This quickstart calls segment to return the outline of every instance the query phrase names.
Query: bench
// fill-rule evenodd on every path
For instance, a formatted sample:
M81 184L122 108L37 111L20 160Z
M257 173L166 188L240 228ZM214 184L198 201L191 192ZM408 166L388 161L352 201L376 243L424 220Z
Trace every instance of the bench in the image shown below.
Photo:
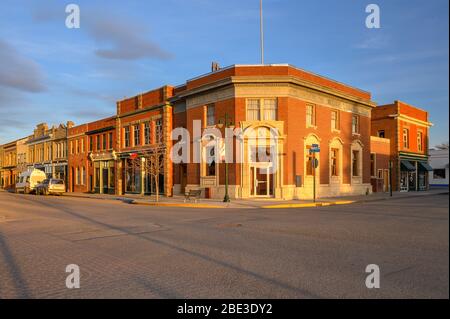
M188 201L186 200L191 200L191 198L194 198L195 202L196 203L199 198L200 200L201 192L202 192L201 189L192 189L188 191L185 194L184 202Z

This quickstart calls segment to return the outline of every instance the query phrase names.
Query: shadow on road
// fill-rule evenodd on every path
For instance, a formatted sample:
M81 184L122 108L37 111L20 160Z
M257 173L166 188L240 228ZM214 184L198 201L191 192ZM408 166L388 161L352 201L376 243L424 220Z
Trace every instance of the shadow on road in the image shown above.
M0 255L6 266L8 272L12 280L16 290L18 298L31 298L31 296L27 282L25 280L21 270L13 254L12 253L5 236L0 233ZM0 284L0 291L1 289L1 282Z
M145 241L171 249L203 260L212 263L239 273L267 283L282 289L290 291L307 298L319 299L321 297L306 290L293 286L245 269L239 267L234 265L191 250L186 249L157 239L145 237L141 234L136 234L124 228L104 223L82 215L66 207L52 204L48 202L44 202L29 198L23 198L30 202L55 209L77 218L108 229L118 231L124 234L136 237Z

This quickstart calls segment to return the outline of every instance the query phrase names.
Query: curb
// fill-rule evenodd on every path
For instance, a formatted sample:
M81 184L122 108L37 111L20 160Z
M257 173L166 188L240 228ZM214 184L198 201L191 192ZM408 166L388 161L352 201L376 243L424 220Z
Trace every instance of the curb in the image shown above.
M450 193L447 191L438 192L429 194L420 194L408 196L395 197L373 198L357 200L345 200L330 202L307 203L301 204L285 204L273 205L261 206L261 208L266 209L270 209L293 208L304 208L319 207L323 207L339 205L348 205L358 203L376 202L379 201L395 200L424 197L426 196L445 195Z
M323 207L339 205L346 205L355 203L355 201L337 201L333 202L323 202L315 203L295 204L287 204L273 205L261 206L261 208L266 209L270 209L291 208L304 208L319 207Z
M228 207L222 206L218 206L206 204L202 204L194 203L196 204L184 203L174 203L154 202L144 202L136 200L132 200L128 203L130 204L137 205L149 206L164 207L176 207L195 208L199 208L208 209L215 208L213 209L222 208L226 208Z

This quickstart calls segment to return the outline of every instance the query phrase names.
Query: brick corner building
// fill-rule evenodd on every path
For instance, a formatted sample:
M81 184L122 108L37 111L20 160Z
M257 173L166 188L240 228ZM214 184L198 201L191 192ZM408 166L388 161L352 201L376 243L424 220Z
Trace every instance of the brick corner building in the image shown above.
M427 112L421 109L400 101L396 101L391 104L378 106L372 110L372 116L371 131L372 135L381 138L385 138L390 140L390 158L393 165L392 170L393 190L398 191L419 191L428 189L428 172L433 170L428 163L428 144L429 128L433 125L429 121Z

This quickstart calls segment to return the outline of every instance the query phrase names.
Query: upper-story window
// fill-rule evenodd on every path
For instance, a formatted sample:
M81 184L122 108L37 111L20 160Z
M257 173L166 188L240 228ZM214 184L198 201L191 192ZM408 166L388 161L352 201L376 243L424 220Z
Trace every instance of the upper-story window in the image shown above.
M306 106L306 123L308 127L315 126L316 124L316 110L315 105L312 105L310 104Z
M162 126L162 119L159 119L155 121L155 143L157 143L157 144L162 142L163 133Z
M134 144L135 146L140 145L140 125L138 124L136 125L134 125Z
M213 126L215 123L215 106L213 105L208 105L207 108L207 126Z
M418 151L421 152L423 151L423 134L422 132L418 132L417 135L417 139Z
M109 134L109 149L113 149L113 134L111 131Z
M89 151L93 151L93 136L90 136L89 139Z
M403 130L403 147L407 149L409 148L409 129L405 128Z
M151 127L149 122L147 122L145 123L144 132L144 143L147 145L151 143L150 136L151 131Z
M265 120L276 120L277 118L277 103L275 99L264 99L264 106L262 112L262 119Z
M107 141L106 134L103 134L102 137L102 144L103 150L106 150L107 146Z
M383 138L385 138L385 130L379 130L378 133L378 137Z
M247 100L247 120L250 121L259 121L260 119L260 100L258 99L251 99Z
M247 121L258 121L265 120L270 121L270 120L274 121L277 120L277 100L272 98L273 99L247 99Z
M340 126L339 119L339 111L337 110L332 110L331 113L331 126L332 130L339 130Z
M96 149L98 152L101 148L101 137L102 136L98 135L96 137Z
M84 153L85 152L84 145L84 138L82 138L80 139L81 149L81 153Z
M359 124L360 126L359 120L359 116L357 115L352 115L352 133L354 134L358 134L359 132Z
M130 127L128 126L124 128L124 147L129 147L130 145Z

